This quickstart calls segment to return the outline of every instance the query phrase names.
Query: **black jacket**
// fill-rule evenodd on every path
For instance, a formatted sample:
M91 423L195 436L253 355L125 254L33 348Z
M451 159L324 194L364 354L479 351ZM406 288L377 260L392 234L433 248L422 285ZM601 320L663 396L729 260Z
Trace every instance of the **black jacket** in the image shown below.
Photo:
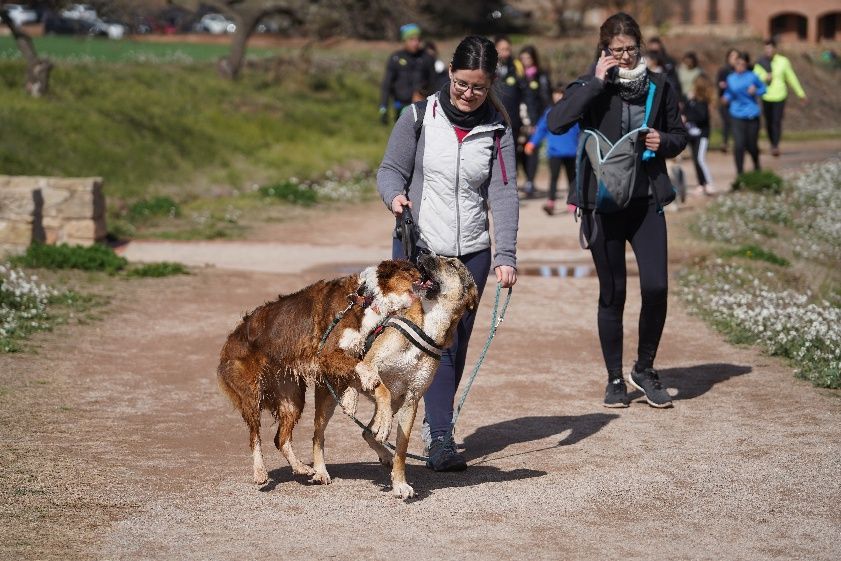
M515 135L522 125L520 113L520 105L529 102L526 95L527 87L525 78L522 72L522 66L512 58L504 62L502 60L497 67L497 79L494 86L499 99L509 116ZM539 115L536 110L527 107L528 113Z
M701 137L710 137L710 117L708 103L693 99L688 99L684 105L684 115L687 122L687 127L691 123L701 130Z
M432 84L434 80L434 60L423 49L413 54L403 49L392 54L388 60L381 88L380 103L381 108L387 106L390 97L406 106L413 101L413 94L418 93L425 97L431 93Z
M616 90L591 74L580 77L567 87L564 98L551 109L547 117L548 128L552 133L561 134L579 122L582 129L598 129L610 142L616 142L622 135L622 111L623 101ZM687 144L687 132L681 121L678 104L678 94L663 74L649 73L650 78L656 86L655 94L648 126L660 132L661 142L654 159L640 162L640 171L647 173L657 205L661 207L675 199L675 192L666 169L666 159L675 157L681 153ZM576 189L570 189L568 202L585 210L594 209L597 181L589 162L585 157L583 173L583 200L579 201Z

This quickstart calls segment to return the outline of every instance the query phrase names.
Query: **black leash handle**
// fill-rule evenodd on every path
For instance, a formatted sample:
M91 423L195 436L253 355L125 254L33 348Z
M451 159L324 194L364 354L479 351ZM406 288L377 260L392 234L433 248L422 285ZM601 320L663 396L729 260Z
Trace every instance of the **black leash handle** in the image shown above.
M405 258L412 261L415 254L415 249L417 241L417 236L414 222L409 205L404 205L402 211L399 224L399 230Z

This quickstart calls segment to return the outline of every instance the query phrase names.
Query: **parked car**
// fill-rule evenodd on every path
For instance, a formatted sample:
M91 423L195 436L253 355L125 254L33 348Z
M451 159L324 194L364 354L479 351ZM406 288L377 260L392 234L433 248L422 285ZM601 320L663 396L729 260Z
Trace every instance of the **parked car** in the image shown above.
M229 20L221 14L215 13L208 13L201 17L198 24L199 28L204 31L214 34L233 33L236 31L236 27L235 23Z
M48 12L44 18L44 35L76 35L99 36L107 36L107 32L98 26L95 22L84 19L72 18L68 18L52 12Z
M97 13L94 7L87 4L71 4L60 13L62 17L70 19L78 19L92 21L97 19Z
M110 39L122 39L125 35L127 30L126 26L118 22L106 21L96 18L93 22L98 29L101 30L102 34Z
M1 8L7 12L11 20L18 26L37 22L38 18L38 15L36 11L20 4L6 4Z

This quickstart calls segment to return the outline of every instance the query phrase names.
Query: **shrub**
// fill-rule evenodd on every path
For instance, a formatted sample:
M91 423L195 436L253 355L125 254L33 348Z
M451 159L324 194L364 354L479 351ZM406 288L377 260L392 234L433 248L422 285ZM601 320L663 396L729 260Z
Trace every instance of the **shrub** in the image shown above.
M260 187L258 191L262 196L269 198L276 198L294 204L299 204L304 206L308 206L316 203L318 199L316 191L308 185L302 184L293 178L274 185L264 186Z
M17 269L4 265L0 265L0 352L14 352L20 350L15 340L23 338L35 331L48 329L50 325L47 307L51 297L57 296L57 292L43 284L39 284L37 276L29 276Z
M782 191L783 181L781 177L769 170L754 170L756 171L746 172L739 175L732 184L733 191L743 190L754 192L761 192L778 194Z
M127 271L127 275L131 277L163 277L175 275L190 274L187 268L182 263L168 262L161 262L157 263L152 263L132 268Z
M767 250L755 245L744 245L738 248L721 252L723 257L741 257L753 260L763 261L783 267L788 267L790 264L788 260L777 255L771 251Z
M156 217L169 217L173 218L180 215L180 209L177 203L169 197L165 196L158 196L150 199L137 201L128 208L127 217L133 221L141 221Z
M128 263L126 259L115 254L112 249L104 245L97 244L88 247L80 246L72 246L65 244L55 245L31 244L23 255L14 257L10 260L13 265L34 268L57 269L77 269L89 271L104 271L112 274L125 268Z

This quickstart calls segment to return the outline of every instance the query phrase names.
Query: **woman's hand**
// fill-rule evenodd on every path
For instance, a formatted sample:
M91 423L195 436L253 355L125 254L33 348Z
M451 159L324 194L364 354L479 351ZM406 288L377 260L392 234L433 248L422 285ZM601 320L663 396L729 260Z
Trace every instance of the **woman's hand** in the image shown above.
M510 266L500 265L495 270L498 282L502 285L503 288L510 288L517 282L517 276L516 269Z
M645 135L645 148L650 150L656 152L660 145L661 141L661 137L659 131L652 129L648 129Z
M619 62L616 58L611 55L605 55L604 51L598 60L595 69L595 77L603 81L604 81L608 70L611 68L618 66Z
M752 85L749 85L747 89L747 93L751 96L753 96L755 95L757 91L757 87L755 85L751 84Z
M402 214L404 206L409 206L407 207L412 208L412 204L405 195L401 194L393 198L391 205L391 208L396 218L400 218Z

